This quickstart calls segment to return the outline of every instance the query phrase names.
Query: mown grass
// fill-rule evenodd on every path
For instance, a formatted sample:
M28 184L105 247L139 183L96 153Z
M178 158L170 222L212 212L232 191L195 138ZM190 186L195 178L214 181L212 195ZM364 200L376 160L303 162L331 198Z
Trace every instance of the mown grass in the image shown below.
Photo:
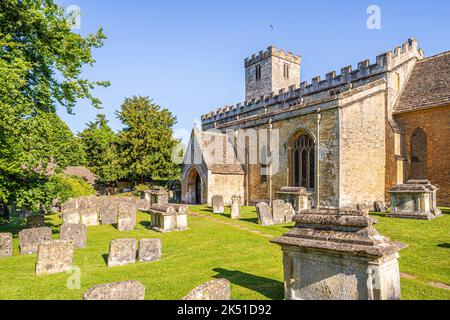
M73 264L81 269L81 289L68 289L67 284L70 274L63 274L36 277L34 271L36 256L19 256L18 231L25 227L23 219L14 219L10 225L0 226L0 232L14 232L13 257L0 258L0 299L81 299L85 291L93 285L126 280L138 280L146 286L146 299L180 299L196 286L214 278L226 278L232 282L232 299L283 299L283 279L282 258L280 248L276 245L269 243L270 238L250 231L258 231L268 235L278 236L289 230L293 224L264 227L257 225L255 207L243 207L241 220L230 220L228 208L223 215L214 215L210 208L198 206L190 208L192 212L198 212L200 216L189 216L189 230L180 232L161 234L148 229L150 217L145 213L139 213L137 227L133 232L119 232L112 226L88 227L88 247L75 252ZM401 252L400 265L401 271L415 275L416 279L402 279L402 293L404 299L450 299L450 291L426 285L429 280L450 284L450 235L448 231L450 226L450 214L431 222L407 220L388 219L383 216L376 217L380 222L377 228L381 233L399 241L407 243L410 247ZM130 237L138 239L147 238L161 238L163 242L163 256L161 261L148 263L138 263L122 267L108 268L106 264L109 242L113 239ZM52 227L55 240L59 237L58 232L61 221L57 215L47 217L47 224ZM204 219L208 216L215 219Z

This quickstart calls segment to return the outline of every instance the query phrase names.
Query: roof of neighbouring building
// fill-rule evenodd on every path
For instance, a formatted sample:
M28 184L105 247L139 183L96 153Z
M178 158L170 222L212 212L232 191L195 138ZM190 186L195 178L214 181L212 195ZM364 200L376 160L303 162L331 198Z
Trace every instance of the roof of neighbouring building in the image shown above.
M75 176L83 178L86 182L94 186L97 180L97 176L93 173L87 168L83 166L68 166L63 172L63 174L68 175Z
M399 101L393 113L401 113L425 109L442 106L450 105L450 51L449 51L421 60L417 62Z

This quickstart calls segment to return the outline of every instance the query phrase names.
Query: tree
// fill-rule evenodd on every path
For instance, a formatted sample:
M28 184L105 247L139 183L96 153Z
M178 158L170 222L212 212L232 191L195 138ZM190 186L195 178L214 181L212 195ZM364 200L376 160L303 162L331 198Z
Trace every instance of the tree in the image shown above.
M86 154L88 168L96 174L101 182L109 184L109 183L117 181L121 176L119 157L117 153L117 136L113 130L109 126L104 114L98 114L94 122L89 122L86 129L78 135L81 139L84 150Z
M81 76L84 65L94 65L91 49L101 47L105 37L100 29L96 34L83 37L71 31L62 7L57 6L52 0L1 0L0 5L0 192L0 203L6 204L14 202L35 207L39 205L45 193L43 186L48 179L49 169L57 171L70 164L83 163L81 146L67 126L56 114L57 107L61 106L71 114L78 99L89 99L96 108L101 102L90 93L97 86L108 86L108 82L91 82Z
M178 168L173 162L171 158L173 148L179 143L173 137L173 127L176 123L176 117L171 112L164 108L162 108L147 97L135 96L131 98L126 98L121 107L120 111L116 113L117 117L121 120L125 127L119 134L119 153L124 172L129 178L139 179L142 184L147 177L154 180L163 179L171 179L178 176Z

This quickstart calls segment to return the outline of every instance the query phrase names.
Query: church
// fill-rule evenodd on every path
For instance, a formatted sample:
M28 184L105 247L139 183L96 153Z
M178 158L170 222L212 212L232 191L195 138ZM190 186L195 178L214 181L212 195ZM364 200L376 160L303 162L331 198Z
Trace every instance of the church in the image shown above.
M410 39L399 47L379 55L373 60L360 61L354 69L351 65L342 68L339 74L333 70L323 77L317 76L309 82L301 80L302 57L273 47L245 59L245 102L225 106L202 116L202 126L193 130L182 167L182 202L192 204L210 204L213 195L222 195L229 205L232 195L239 195L245 205L253 205L262 201L271 203L283 187L300 187L306 189L310 196L312 205L341 207L360 204L373 207L376 201L389 202L389 189L410 180L428 180L438 188L437 203L441 206L450 206L450 51L427 58L415 39Z

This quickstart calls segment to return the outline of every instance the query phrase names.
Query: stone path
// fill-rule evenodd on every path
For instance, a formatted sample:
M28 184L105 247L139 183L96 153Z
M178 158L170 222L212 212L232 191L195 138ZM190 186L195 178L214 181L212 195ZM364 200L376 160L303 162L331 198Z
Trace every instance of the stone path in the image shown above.
M250 232L257 235L272 239L276 237L276 236L265 233L259 230L255 230L241 225L233 222L226 221L222 219L210 216L210 215L199 213L194 213L190 212L189 215L199 217L225 225L233 227L242 230ZM423 283L430 286L441 289L450 290L450 286L444 283L436 282L425 282L418 280ZM401 278L412 280L417 278L416 276L408 273L401 272L400 274Z

